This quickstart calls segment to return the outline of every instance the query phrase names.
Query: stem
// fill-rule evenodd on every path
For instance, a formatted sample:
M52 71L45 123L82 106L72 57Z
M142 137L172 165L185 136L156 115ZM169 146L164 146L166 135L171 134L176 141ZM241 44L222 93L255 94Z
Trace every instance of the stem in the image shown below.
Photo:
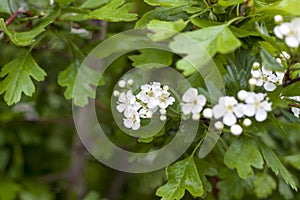
M201 145L205 137L203 137L199 142L193 151L191 155L192 157L196 152L197 150Z
M283 85L283 87L287 87L287 86L295 83L300 81L300 77L293 79L287 79Z
M13 12L13 16L12 14L5 22L6 27L8 25L20 14L24 12L24 8L22 7L20 7L14 14Z

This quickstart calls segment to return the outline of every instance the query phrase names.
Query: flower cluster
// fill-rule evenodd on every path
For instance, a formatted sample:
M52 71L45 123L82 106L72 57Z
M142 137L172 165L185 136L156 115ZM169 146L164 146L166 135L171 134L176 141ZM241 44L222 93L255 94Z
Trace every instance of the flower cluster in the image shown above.
M141 125L141 118L147 119L151 118L155 112L159 110L160 114L160 120L165 121L166 119L166 109L175 102L175 98L171 96L168 86L163 86L158 82L154 82L142 85L138 94L135 95L131 89L124 92L114 91L114 96L119 98L118 99L116 108L118 112L123 113L124 117L123 119L123 123L125 127L133 130L138 130ZM133 84L133 80L131 79L126 82L125 80L120 80L118 84L119 88L124 88L127 86L130 88Z
M285 43L290 47L295 48L299 46L300 42L300 18L296 18L291 21L290 23L286 22L283 23L283 19L282 16L278 15L276 15L274 19L276 20L274 21L278 24L274 29L274 34L280 39L284 39Z
M248 92L244 90L239 91L238 96L238 100L234 97L230 96L226 96L220 97L217 104L211 108L206 108L202 110L206 103L206 99L203 95L199 94L197 89L193 88L189 88L184 94L182 98L183 103L181 105L182 110L183 114L187 115L192 114L192 119L197 121L200 117L200 112L203 110L203 117L208 119L213 118L218 121L214 125L216 129L223 129L224 125L229 127L232 134L236 135L240 135L243 131L242 127L238 122L242 122L244 126L249 126L253 123L249 117L253 117L256 121L261 122L267 119L267 112L270 112L272 103L268 101L266 94L260 93Z
M270 92L275 90L277 87L277 86L282 84L284 76L284 73L280 72L274 72L270 70L267 70L264 65L260 66L261 65L257 62L254 62L252 68L251 73L252 77L249 81L249 85L263 86L265 90Z

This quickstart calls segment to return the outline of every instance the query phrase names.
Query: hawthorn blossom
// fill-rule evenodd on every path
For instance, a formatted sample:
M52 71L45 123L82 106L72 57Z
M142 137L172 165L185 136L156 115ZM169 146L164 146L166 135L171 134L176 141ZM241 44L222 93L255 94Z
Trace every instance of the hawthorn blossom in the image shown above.
M237 136L241 134L243 130L241 126L237 124L235 124L231 126L230 130L232 134Z
M260 93L248 92L248 94L244 101L245 101L245 105L243 107L243 114L249 117L255 116L256 121L261 122L267 119L267 112L271 111L271 107L272 103L265 99L266 94Z
M138 130L140 128L140 124L141 120L140 119L139 114L136 110L132 109L131 110L127 110L126 114L126 118L123 118L123 123L125 127L133 130Z
M182 111L184 115L192 114L192 118L195 120L199 119L200 117L200 113L206 103L206 99L205 96L201 95L198 94L198 90L195 88L190 88L183 94L182 99L183 103L181 104L182 108Z
M237 118L239 118L243 116L241 104L238 104L238 102L234 97L226 96L224 97L220 97L217 105L216 105L212 108L213 112L213 117L214 115L215 119L218 119L223 117L222 121L225 125L230 126L231 126L237 123Z
M285 74L281 72L277 72L273 73L271 70L267 70L263 65L261 68L262 69L253 67L252 71L251 69L252 79L256 79L256 81L253 81L253 85L259 86L263 86L266 91L274 91L277 87L277 85L281 85L283 81L284 75Z
M294 18L289 24L288 22L282 23L278 25L274 28L274 34L280 39L284 39L287 46L288 45L290 47L295 48L299 46L300 42L300 18ZM277 18L279 18L278 16Z
M117 108L118 112L123 113L121 112L126 112L128 110L133 109L137 111L141 106L137 101L136 103L136 97L133 95L131 90L130 90L126 92L128 93L122 92L121 92L118 98L118 100L117 104L118 104L116 108Z

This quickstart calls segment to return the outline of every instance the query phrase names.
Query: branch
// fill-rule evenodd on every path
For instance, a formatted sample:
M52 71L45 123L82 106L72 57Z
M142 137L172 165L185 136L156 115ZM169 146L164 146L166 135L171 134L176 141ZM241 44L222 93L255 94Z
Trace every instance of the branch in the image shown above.
M6 27L7 26L11 23L12 23L13 20L20 14L24 13L25 11L23 7L20 7L17 11L10 16L5 22ZM0 28L0 33L2 33L3 32Z

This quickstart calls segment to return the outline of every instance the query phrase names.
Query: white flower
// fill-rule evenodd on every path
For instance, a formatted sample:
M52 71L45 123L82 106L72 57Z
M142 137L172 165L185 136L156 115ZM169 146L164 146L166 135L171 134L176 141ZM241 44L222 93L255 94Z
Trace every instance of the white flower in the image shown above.
M213 116L213 112L211 108L206 108L203 110L203 114L204 118L211 119Z
M142 118L152 118L153 114L153 112L146 107L142 107L139 111L139 116Z
M230 130L232 134L237 136L241 134L243 130L241 126L237 124L236 124L232 126L231 126Z
M295 117L299 118L300 113L300 109L295 107L292 107L291 109Z
M237 123L237 117L241 117L243 115L240 110L240 106L236 107L238 105L238 101L233 97L227 96L223 97L220 97L217 105L214 106L212 110L213 110L213 115L215 118L216 119L223 117L223 123L228 126L231 126Z
M295 18L289 23L283 23L279 25L274 28L274 34L280 39L284 39L286 44L290 47L295 48L299 46L300 42L300 18Z
M238 93L238 95L237 95L239 100L244 101L248 94L248 92L244 90L240 90Z
M161 115L160 118L161 121L164 121L168 118L164 115Z
M49 3L51 5L55 4L54 3L54 0L50 0Z
M119 112L121 113L125 111L130 110L132 109L137 111L141 106L137 101L136 103L136 97L133 95L131 90L130 90L126 93L124 92L120 93L117 104L118 104L116 108L118 111Z
M247 127L251 126L252 122L249 118L247 118L243 120L243 125Z
M158 97L159 103L158 101L158 106L163 109L165 109L170 105L171 105L175 102L175 98L169 95L171 94L167 91L166 90L162 90L161 94Z
M125 80L121 80L118 82L118 86L121 88L124 88L126 85L126 81Z
M183 103L181 104L182 106L182 110L183 114L187 115L192 113L193 114L198 114L202 111L203 107L206 103L206 98L202 95L198 95L198 90L195 88L190 88L183 94L182 99Z
M253 78L251 78L249 79L249 83L251 86L255 86L257 83L257 79Z
M261 69L252 69L251 72L253 78L249 79L249 84L251 79L256 79L256 81L253 80L252 85L261 86L263 86L266 91L274 91L276 88L278 84L282 84L284 73L280 72L275 72L274 74L271 70L267 70L263 65Z
M160 114L162 115L166 115L166 109L160 109Z
M214 125L215 128L219 130L223 129L224 128L224 124L220 121L217 121Z
M121 93L119 91L115 90L114 89L113 94L115 97L119 97Z
M271 103L266 100L265 99L265 94L259 93L249 92L245 100L245 104L246 103L243 108L243 112L246 116L250 117L255 116L255 119L259 122L260 122L264 121L267 117L267 112L271 111L271 107L272 103Z
M192 119L196 121L200 119L200 113L193 113L192 115Z
M127 82L128 86L132 86L134 82L132 79L129 79Z
M275 15L274 18L275 23L280 24L283 22L283 17L280 15Z
M153 82L152 84L145 84L141 86L141 90L137 95L136 97L144 103L151 109L152 109L156 108L159 104L159 102L160 102L158 97L161 95L163 91L161 87L161 84L157 82Z
M137 111L131 110L131 112L127 112L127 118L125 118L123 119L123 123L126 128L129 128L133 130L138 130L140 127L140 120L139 115Z

